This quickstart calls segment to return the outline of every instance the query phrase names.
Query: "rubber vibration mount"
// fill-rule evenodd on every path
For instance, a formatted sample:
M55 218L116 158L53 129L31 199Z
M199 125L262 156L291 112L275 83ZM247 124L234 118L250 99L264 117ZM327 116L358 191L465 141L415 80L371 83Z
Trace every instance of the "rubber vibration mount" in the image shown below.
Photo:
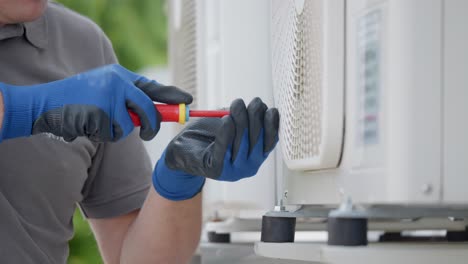
M296 218L292 217L278 217L262 216L261 240L262 242L277 243L294 242L295 234Z
M468 241L468 225L465 230L466 231L447 231L446 236L447 241L450 242L464 242Z
M368 225L368 220L365 218L338 218L330 217L327 224L328 234L328 245L345 246L366 246L368 243L367 237Z
M230 233L217 233L213 231L211 231L207 233L208 241L214 243L230 243Z

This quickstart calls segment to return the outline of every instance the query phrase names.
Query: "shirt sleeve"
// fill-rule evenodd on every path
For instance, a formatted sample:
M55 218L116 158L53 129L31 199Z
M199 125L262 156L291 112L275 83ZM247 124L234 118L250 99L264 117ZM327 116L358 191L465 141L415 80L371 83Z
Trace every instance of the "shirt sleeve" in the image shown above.
M141 208L151 185L151 178L152 168L150 160L141 140L138 135L138 128L126 138L115 143L100 143L93 158L92 166L89 170L88 177L82 192L84 197L80 204L81 209L85 216L89 218L107 218L119 216Z
M112 42L110 40L102 29L97 25L92 22L95 27L95 28L98 38L99 44L100 42L99 52L101 55L101 64L104 65L112 64L116 64L118 63L118 59L113 48Z
M107 64L114 64L118 63L118 60L113 48L112 44L108 37L103 33L102 36L103 49L104 63Z

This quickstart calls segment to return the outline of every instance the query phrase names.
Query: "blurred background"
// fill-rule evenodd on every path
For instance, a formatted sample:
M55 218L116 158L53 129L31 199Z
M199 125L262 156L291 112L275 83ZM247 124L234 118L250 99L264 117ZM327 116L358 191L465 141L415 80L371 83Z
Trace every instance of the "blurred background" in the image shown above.
M112 42L120 64L133 71L142 71L149 68L164 68L167 63L167 27L166 4L164 0L141 0L137 1L125 0L55 0L60 3L73 10L91 19L103 29ZM77 264L102 263L94 237L87 223L83 218L78 209L74 215L75 235L72 241L70 241L70 251L69 264Z
M166 6L164 0L141 0L137 1L125 0L83 0L79 1L67 0L58 0L56 1L79 13L91 19L100 26L111 40L120 63L127 68L134 71L138 71L145 67L157 65L166 65L167 61L167 25Z

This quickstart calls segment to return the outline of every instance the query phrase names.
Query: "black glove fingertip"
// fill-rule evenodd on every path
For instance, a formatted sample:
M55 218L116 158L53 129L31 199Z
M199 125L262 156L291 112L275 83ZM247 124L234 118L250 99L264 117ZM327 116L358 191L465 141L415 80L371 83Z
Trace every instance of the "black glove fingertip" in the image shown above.
M142 125L139 132L140 138L141 138L146 141L152 140L157 134L159 132L161 124L162 116L158 110L156 108L156 117L157 115L156 125L154 129L152 129L150 123L148 119L145 120L145 125L143 126L144 123L143 122L141 123Z
M149 119L146 113L141 107L130 100L126 100L126 107L131 110L137 114L140 120L141 125L140 128L140 132L139 134L141 139L148 141L154 138L159 131L160 127L160 123L162 118L160 113L158 112L156 108L156 115L157 117L155 127L153 128Z
M232 147L234 141L235 135L235 127L234 122L231 116L224 116L221 120L222 124L216 134L217 135L214 143L212 155L214 165L215 164L222 164L226 153L229 147ZM231 150L231 158L232 156L232 148Z
M159 84L155 81L145 82L139 80L134 83L135 86L139 88L149 97L154 101L167 104L190 104L194 101L192 95L175 86L167 86Z
M219 140L220 143L225 150L229 147L231 147L233 143L235 134L235 126L234 121L231 116L225 116L220 120L222 121L222 125L219 129L215 142Z
M235 133L233 145L231 161L235 160L239 151L243 136L245 132L248 127L248 115L246 105L242 99L237 99L232 102L230 109L230 115L234 122L235 128Z
M177 103L183 103L188 105L192 103L193 101L193 96L189 93L180 88L179 88L175 86L163 86L165 87L172 93L173 99L177 101Z
M262 101L261 99L257 97L252 100L249 104L247 108L248 115L249 121L249 153L251 153L256 144L258 140L264 124L264 119L265 111L269 108Z
M264 153L267 153L273 150L273 149L276 145L278 139L279 123L279 113L277 109L275 108L270 108L265 112L264 123Z

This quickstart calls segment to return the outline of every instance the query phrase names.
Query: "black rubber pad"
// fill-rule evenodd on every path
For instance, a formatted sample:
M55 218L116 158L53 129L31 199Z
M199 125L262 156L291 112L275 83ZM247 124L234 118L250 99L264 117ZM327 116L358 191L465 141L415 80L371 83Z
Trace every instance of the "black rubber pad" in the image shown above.
M262 221L261 241L264 242L277 243L294 242L295 234L296 218L286 217L275 217L263 216Z
M328 245L351 246L364 246L368 244L367 235L367 219L363 218L329 218L327 227L328 229Z

